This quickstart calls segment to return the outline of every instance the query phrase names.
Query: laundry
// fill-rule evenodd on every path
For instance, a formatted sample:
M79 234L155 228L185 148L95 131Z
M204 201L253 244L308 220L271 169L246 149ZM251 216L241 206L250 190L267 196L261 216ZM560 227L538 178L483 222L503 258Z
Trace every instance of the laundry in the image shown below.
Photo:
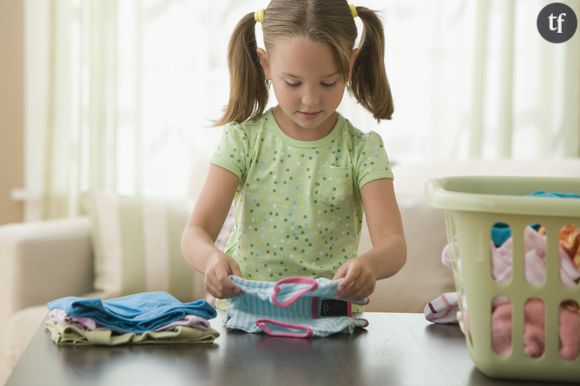
M94 345L115 346L127 344L182 344L213 343L216 338L219 337L219 333L213 329L209 328L202 329L183 326L177 326L159 331L148 331L141 333L116 333L110 329L98 328L91 330L85 330L76 326L63 324L59 323L54 320L46 320L45 325L49 332L54 343L58 345Z
M449 292L441 295L427 304L424 310L429 310L424 312L426 319L434 323L442 324L457 323L457 312L459 311L458 300L458 296L456 292Z
M580 228L573 224L569 224L562 229L560 233L560 243L561 247L567 254L571 259L576 269L580 270Z
M524 231L524 246L525 276L528 283L534 286L538 286L544 283L545 278L546 236L541 227L527 226ZM574 260L579 254L580 234L580 228L572 223L561 228L560 236L560 279L563 285L569 287L580 285L580 264L576 264ZM491 254L492 276L499 283L508 283L512 274L512 253L513 247L511 234L500 246L494 246L497 239L491 241ZM427 304L424 309L425 319L435 323L457 323L458 300L457 296L451 296L447 293L439 296ZM453 243L447 243L442 252L442 264L451 269L454 250L458 247ZM495 306L507 301L506 297L497 297L494 301ZM501 229L505 228L500 225Z
M538 231L529 225L524 231L524 241L525 275L526 279L532 286L539 286L544 282L545 278L546 236L544 232ZM492 246L492 275L498 283L506 283L510 280L512 273L512 262L513 240L511 237L498 247ZM561 241L564 233L565 237L571 233L570 229L576 225L567 225L561 230L559 251L560 257L560 278L562 283L568 287L574 287L580 280L580 268L573 263L571 252L578 253L568 248L569 252L564 249L565 243ZM448 256L445 260L449 260Z
M532 299L525 303L524 310L524 334L523 338L524 352L527 356L535 358L540 356L544 353L545 345L545 324L544 303L537 299ZM560 355L563 359L572 360L576 358L580 352L580 313L565 306L559 306L559 349ZM512 349L512 307L510 303L505 303L497 306L492 314L492 348L498 355L503 356L509 355Z
M202 330L209 329L210 325L209 321L203 318L199 317L195 315L186 315L183 319L161 326L154 331L162 331L173 328L178 326L189 327L198 329Z
M98 325L120 333L139 333L156 330L160 327L182 319L187 315L195 315L207 319L215 318L217 313L214 307L203 299L184 304L166 292L158 291L140 293L104 300L96 298L64 297L47 303L49 310L62 309L68 316L77 317L88 317L94 320Z
M251 333L265 333L272 336L300 338L317 337L323 337L337 333L352 333L356 327L367 327L368 321L353 316L352 309L352 302L336 298L336 292L341 280L331 280L323 278L292 277L273 282L245 280L235 276L230 276L231 280L235 282L242 290L243 294L229 299L230 303L227 312L225 324L226 328L241 330ZM360 304L365 304L369 301L365 299L353 303Z
M207 343L211 343L219 336L218 332L211 328L208 319L217 316L215 308L203 300L186 303L182 303L166 292L145 292L106 300L71 297L61 298L48 303L49 313L45 326L51 335L51 339L58 345L98 345L115 346L125 344Z
M75 327L82 330L88 331L98 329L97 324L93 319L86 317L76 317L68 315L64 310L58 309L49 310L48 318L56 323L67 326ZM186 315L183 319L161 326L153 331L162 331L178 326L190 327L200 329L206 329L210 328L210 324L208 320L194 315Z
M51 309L48 314L48 319L62 325L72 326L82 330L94 330L97 328L97 324L92 318L86 317L77 317L68 315L64 310L60 309Z
M524 229L523 240L524 273L527 283L536 287L543 285L546 279L546 262L547 236L546 230L539 224L531 224ZM580 227L574 224L567 224L562 227L558 235L559 270L560 282L564 287L576 287L580 285ZM495 281L501 284L509 283L512 279L513 241L511 228L506 223L497 223L492 227L490 243L492 276ZM577 301L569 300L561 303L559 307L559 349L561 358L572 360L580 354L580 309ZM539 357L545 352L545 323L544 304L541 299L529 299L524 306L524 319L523 334L524 353L531 357ZM506 296L496 296L493 301L491 318L492 346L496 353L503 356L508 355L512 349L512 304ZM459 303L463 301L463 315L465 322L468 318L466 302L455 293L445 293L428 303L424 309L425 318L434 323L456 323L461 316ZM458 248L455 240L445 246L442 252L442 263L450 269L454 260L461 270L461 259L453 260ZM534 192L530 196L565 198L580 198L578 194Z

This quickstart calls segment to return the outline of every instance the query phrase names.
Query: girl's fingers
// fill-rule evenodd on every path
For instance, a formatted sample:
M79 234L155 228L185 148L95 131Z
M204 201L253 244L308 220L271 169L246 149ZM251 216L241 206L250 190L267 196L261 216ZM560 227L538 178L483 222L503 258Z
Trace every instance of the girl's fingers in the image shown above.
M213 296L220 299L224 299L239 295L241 291L237 285L234 289L230 288L216 287L215 285L211 284L207 284L206 287L206 291Z
M231 281L227 275L223 277L222 277L220 281L219 282L219 288L222 293L224 298L226 298L238 295L241 291L241 290L238 285Z
M338 269L338 270L334 276L333 280L335 280L340 279L345 277L348 267L348 265L344 264Z
M364 275L360 274L357 278L357 280L353 281L352 284L340 292L340 296L353 300L358 300L363 299L369 296L374 290L375 282L372 275Z
M224 293L228 294L227 295L226 297L230 297L240 295L241 291L240 287L228 279L226 284L224 284L223 289Z
M242 277L241 271L237 263L236 263L232 261L231 265L230 263L231 274L240 277Z
M349 264L348 267L346 274L342 282L339 286L339 290L347 290L347 292L350 292L350 287L357 281L359 277L361 272L360 271L354 264Z
M221 298L221 294L216 288L213 284L206 280L205 284L205 288L206 292L216 298Z
M216 269L217 270L206 276L206 281L205 286L207 291L213 296L220 298L227 298L241 294L241 290L238 285L237 285L229 279L227 272Z

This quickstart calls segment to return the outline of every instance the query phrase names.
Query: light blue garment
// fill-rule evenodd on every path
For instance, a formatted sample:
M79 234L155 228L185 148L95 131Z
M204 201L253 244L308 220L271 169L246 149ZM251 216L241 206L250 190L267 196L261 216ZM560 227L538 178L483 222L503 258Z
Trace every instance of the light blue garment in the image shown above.
M226 328L241 330L252 333L264 332L274 336L286 336L303 338L313 336L323 337L336 333L352 333L356 327L365 327L369 324L366 320L352 317L350 312L352 303L344 301L337 302L336 292L341 280L331 280L324 278L291 278L283 279L277 282L270 282L246 280L236 276L229 276L242 290L243 294L230 299L225 324ZM341 316L324 316L327 312L324 307L337 307L343 311L347 311ZM306 283L291 283L295 279L301 280ZM355 304L366 304L368 300L361 300Z
M125 333L141 333L154 330L162 326L182 319L187 315L195 315L207 319L215 318L217 313L214 307L205 301L201 300L185 303L181 302L167 292L158 291L140 293L104 300L96 298L64 297L47 303L49 310L56 309L62 309L70 316L91 318L102 327L108 328L116 332Z
M573 193L557 192L553 192L537 191L530 194L530 196L536 197L557 198L571 198L580 199L580 194Z

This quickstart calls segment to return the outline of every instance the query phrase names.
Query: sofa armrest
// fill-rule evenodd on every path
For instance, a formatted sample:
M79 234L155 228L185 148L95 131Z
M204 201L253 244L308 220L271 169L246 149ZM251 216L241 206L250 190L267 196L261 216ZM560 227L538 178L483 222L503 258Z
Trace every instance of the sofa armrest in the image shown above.
M0 227L0 319L4 319L13 313L28 306L44 304L56 298L69 295L81 295L93 291L93 260L89 220L85 217L78 218L4 225Z

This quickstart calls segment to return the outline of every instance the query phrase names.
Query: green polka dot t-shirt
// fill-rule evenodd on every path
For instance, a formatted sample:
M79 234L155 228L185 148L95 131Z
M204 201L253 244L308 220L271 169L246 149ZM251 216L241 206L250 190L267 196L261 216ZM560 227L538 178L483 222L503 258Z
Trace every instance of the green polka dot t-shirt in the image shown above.
M211 162L234 173L240 180L234 199L235 226L224 251L239 264L244 279L273 281L290 276L307 276L332 278L339 267L347 260L357 255L363 212L360 190L367 182L383 178L394 178L380 135L374 132L364 133L353 127L351 123L339 114L337 123L331 132L322 139L313 141L300 141L287 136L279 127L270 109L258 118L240 124L234 123L227 126Z

